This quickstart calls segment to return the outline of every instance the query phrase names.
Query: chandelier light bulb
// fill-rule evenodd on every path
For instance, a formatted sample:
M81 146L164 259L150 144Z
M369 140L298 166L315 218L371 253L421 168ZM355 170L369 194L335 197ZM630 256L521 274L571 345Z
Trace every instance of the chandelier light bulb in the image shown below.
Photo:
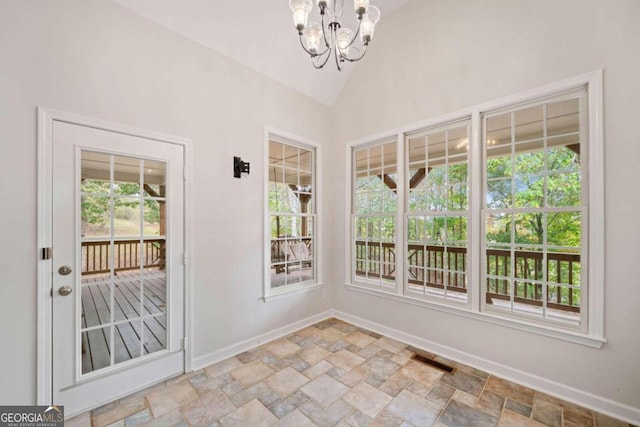
M363 17L361 21L360 28L360 38L363 43L368 44L373 38L376 23L380 20L380 11L377 7L370 5L368 8L367 12Z
M341 55L345 57L348 55L353 36L353 33L351 29L344 27L337 30L336 34L337 38L336 43L339 51Z
M318 53L320 49L320 45L322 37L322 28L320 24L315 22L310 22L307 26L304 33L307 49L314 55Z
M379 20L381 15L380 10L376 6L370 5L367 10L366 14L363 17L371 21L375 24L377 24Z
M306 27L308 16L312 9L313 5L312 0L289 0L289 6L293 14L293 20L295 28L296 28L300 34L304 29Z
M356 14L360 17L366 13L369 5L369 0L354 0L354 7Z
M360 25L360 38L363 43L368 44L372 40L374 33L375 27L375 23L367 18L363 18Z

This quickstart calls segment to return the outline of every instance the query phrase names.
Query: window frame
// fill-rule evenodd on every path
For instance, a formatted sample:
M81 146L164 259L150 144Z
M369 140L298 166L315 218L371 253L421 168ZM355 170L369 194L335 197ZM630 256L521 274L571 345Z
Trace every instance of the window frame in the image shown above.
M387 132L350 142L346 147L346 176L349 181L345 193L348 233L345 233L345 250L347 264L345 285L347 289L416 305L469 318L600 349L606 341L604 335L604 158L603 99L603 70L600 69L547 85L518 93ZM513 109L520 105L543 101L547 98L556 97L581 88L587 88L587 116L586 131L588 135L586 174L582 177L587 186L588 198L585 208L588 221L582 244L588 242L588 251L582 253L586 259L588 287L584 308L583 328L577 330L546 323L534 322L530 319L511 317L484 310L482 299L483 280L482 253L484 242L482 221L484 202L484 165L482 115L504 109ZM454 123L471 117L468 160L470 182L469 191L468 253L468 308L408 295L405 277L407 231L405 179L398 181L398 201L399 207L396 234L396 286L394 291L376 289L352 279L353 269L351 247L354 232L351 220L352 192L352 152L356 149L386 138L396 138L398 156L406 157L405 140L407 135L427 129ZM398 163L398 176L407 177L406 160Z
M548 319L537 319L532 316L521 313L504 311L486 304L487 280L486 262L481 262L480 282L481 288L480 310L484 312L491 312L498 316L513 318L518 318L543 325L558 325L559 328L586 333L588 329L589 267L589 260L587 255L589 251L589 166L590 154L589 149L588 124L589 104L587 100L588 92L585 86L538 99L508 108L503 108L485 112L481 114L482 128L482 143L487 137L486 119L506 114L511 114L531 108L551 104L576 98L580 100L580 107L585 103L586 111L578 110L580 127L578 131L580 142L581 159L580 168L581 186L580 190L581 198L581 203L574 207L553 207L547 206L519 208L515 206L498 209L491 209L486 206L487 184L487 149L481 143L482 159L481 226L480 240L482 245L480 251L483 255L487 249L486 234L486 218L493 211L510 211L509 215L538 212L548 214L552 212L574 212L579 211L581 215L581 235L588 238L581 238L580 253L581 258L580 273L580 283L581 301L579 319L580 323L576 325ZM548 259L547 246L553 246L543 242L541 246L544 261ZM545 133L540 139L544 141L544 149L547 150L547 141L554 138L546 136L546 124ZM543 289L548 286L553 287L544 271ZM512 160L515 153L513 147L519 143L515 141L513 139L509 145L512 152ZM553 171L545 168L544 176L548 177ZM512 242L508 246L512 251L517 244ZM513 269L515 261L511 256L511 269ZM515 277L510 276L510 280L518 281ZM543 301L545 309L547 304ZM544 120L548 120L545 114ZM545 237L547 232L545 225Z
M404 222L401 226L405 234L403 244L404 248L405 260L409 245L408 233L409 217L414 216L429 216L429 212L432 212L431 217L451 218L451 213L459 212L457 216L464 211L456 211L448 208L440 211L410 211L407 185L410 179L409 139L420 135L426 136L443 132L447 133L452 130L467 127L467 144L470 144L472 133L472 122L471 115L461 118L423 128L416 131L403 133L403 153L405 169L405 179L404 206L403 210ZM421 295L410 288L407 272L409 264L403 265L404 278L403 282L404 290L404 295L455 307L470 309L471 305L470 273L471 269L467 261L464 273L468 284L466 297L466 301L458 301L444 297L432 296L425 293ZM471 191L470 186L472 182L470 156L467 152L467 179L466 183L467 189L467 205L465 218L467 222L466 257L470 260L472 253L471 246L473 234L469 231L473 215L471 208ZM449 164L449 155L448 152L445 156L445 165ZM447 270L450 274L451 269L442 267L443 276ZM443 248L448 248L447 242L444 242ZM424 159L428 162L428 156ZM427 180L429 172L427 172Z
M264 150L263 157L264 161L263 208L263 246L264 250L263 265L263 301L268 302L286 297L317 290L324 287L321 277L321 225L319 220L321 207L319 185L321 181L320 173L321 167L320 161L321 155L320 145L313 141L281 130L265 127L264 138ZM269 157L271 141L310 151L312 156L311 173L312 186L311 197L311 211L303 215L312 218L313 227L312 236L312 264L314 279L276 288L271 287L271 219L272 213L269 208L270 189L269 172L270 161Z
M396 207L395 212L385 216L385 212L377 212L373 214L361 214L355 213L355 198L350 198L349 203L349 216L350 242L349 246L350 272L351 281L355 281L385 292L397 292L398 288L398 277L392 284L388 283L383 283L383 279L381 276L376 284L369 280L358 280L355 263L357 262L354 251L354 243L357 238L355 235L354 225L355 221L358 217L374 217L395 216L395 220L394 245L397 246L400 220L402 212L402 208L400 204L400 198L396 196ZM374 140L362 145L352 148L350 155L352 166L349 171L349 193L353 194L353 190L356 180L355 175L357 171L355 167L357 160L353 154L356 150L367 149L374 147L381 147L384 158L384 146L396 143L396 176L400 177L398 168L402 162L398 149L397 141L395 136ZM396 181L396 194L401 191L400 183ZM396 250L396 267L398 258L397 249ZM380 166L384 167L384 159ZM369 165L366 172L370 171Z

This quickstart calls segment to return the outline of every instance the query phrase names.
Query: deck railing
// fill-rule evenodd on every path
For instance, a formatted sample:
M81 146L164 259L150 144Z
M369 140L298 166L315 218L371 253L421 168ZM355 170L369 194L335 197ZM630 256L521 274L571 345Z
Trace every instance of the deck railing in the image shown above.
M407 283L444 290L446 274L448 291L467 293L466 275L467 257L467 248L455 247L448 247L446 252L444 246L409 244L407 255L408 260ZM580 273L580 254L547 253L546 274L548 281L564 285L547 285L547 307L572 312L580 312L580 290L565 285L578 285ZM543 306L542 286L534 281L543 281L543 256L542 252L514 251L514 276L518 284L514 289L514 302L535 306ZM395 243L389 242L355 241L355 259L356 275L395 280ZM488 274L486 300L489 305L494 300L510 301L510 281L501 277L511 277L511 250L487 249L485 262Z
M82 275L105 273L109 272L111 267L110 262L111 257L113 256L114 266L114 271L124 271L137 269L141 267L140 261L144 267L157 267L164 268L165 238L148 238L143 240L144 253L142 255L140 250L141 244L140 240L118 240L114 241L113 255L112 255L109 240L89 241L82 242Z

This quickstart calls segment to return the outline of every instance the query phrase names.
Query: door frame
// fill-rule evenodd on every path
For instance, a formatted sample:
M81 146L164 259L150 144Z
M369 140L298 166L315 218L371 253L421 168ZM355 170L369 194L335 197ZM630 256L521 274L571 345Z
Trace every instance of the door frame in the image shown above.
M37 309L36 402L39 406L52 404L53 391L52 374L52 313L52 283L53 265L51 259L43 259L43 248L50 248L52 243L52 185L53 181L52 168L53 134L52 130L54 121L63 122L182 146L184 157L184 174L183 178L184 200L183 212L184 216L184 322L184 372L192 371L192 348L191 344L192 330L192 269L190 260L192 252L192 141L189 139L102 120L69 112L38 106L37 111L37 213L36 246L37 268L36 305ZM145 383L140 389L149 386Z

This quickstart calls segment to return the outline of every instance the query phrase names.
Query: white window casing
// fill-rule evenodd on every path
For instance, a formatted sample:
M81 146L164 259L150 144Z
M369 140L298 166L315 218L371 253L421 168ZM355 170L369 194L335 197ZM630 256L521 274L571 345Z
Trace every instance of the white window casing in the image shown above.
M319 263L318 186L318 177L319 147L313 142L281 131L265 129L264 211L264 300L268 301L321 288Z

